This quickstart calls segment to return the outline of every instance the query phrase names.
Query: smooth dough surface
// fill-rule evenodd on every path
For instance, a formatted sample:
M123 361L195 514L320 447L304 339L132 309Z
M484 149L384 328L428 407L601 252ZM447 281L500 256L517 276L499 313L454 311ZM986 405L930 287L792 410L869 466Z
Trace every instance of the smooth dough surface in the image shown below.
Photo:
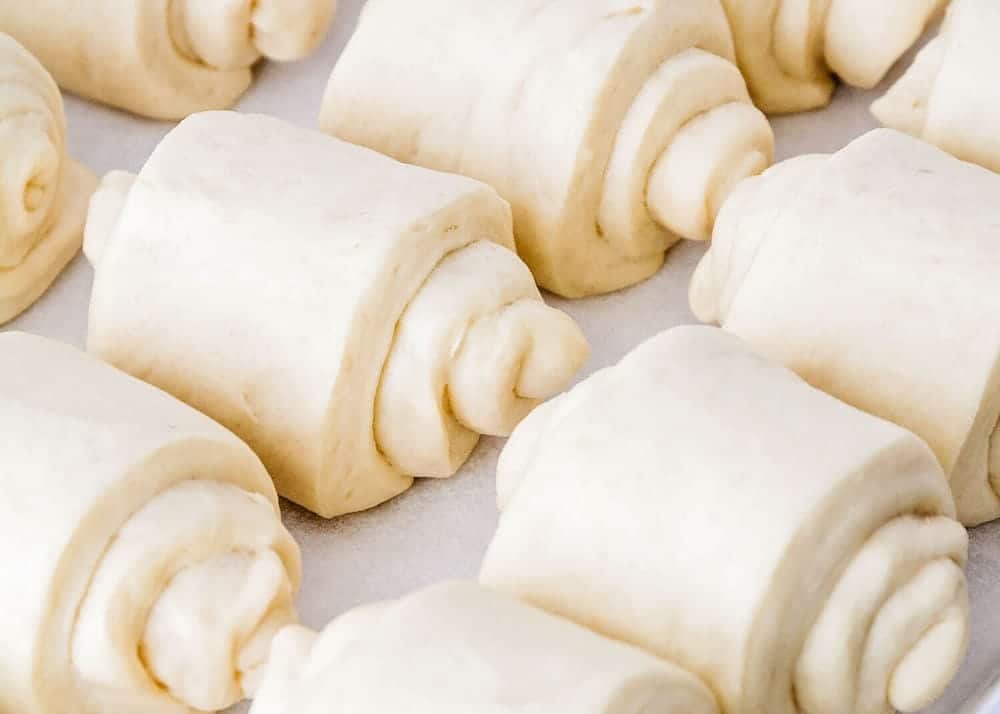
M995 283L1000 266L1000 177L903 134L884 129L867 134L833 156L803 156L784 163L738 188L720 216L712 247L696 271L691 286L691 306L698 317L740 335L760 351L788 365L815 386L851 404L910 429L931 445L949 478L961 520L969 526L1000 517L1000 329L993 327L1000 303Z
M712 693L693 676L637 649L601 637L585 629L470 582L451 582L433 586L395 601L362 607L337 618L320 635L300 627L289 627L276 637L271 662L250 714L384 714L391 711L412 714L552 714L716 714Z
M4 588L0 596L0 711L22 714L123 714L181 714L225 708L252 691L275 631L295 620L291 601L299 581L299 551L280 521L276 494L263 466L246 445L216 423L169 396L70 347L38 337L10 332L0 334L0 455L5 482L0 504L0 562L4 562Z
M927 26L947 4L947 0L722 0L730 19L738 59L756 104L767 113L788 113L815 109L828 104L834 88L834 75L851 86L871 88L878 84L902 55L917 41Z
M719 0L504 0L369 0L358 27L332 73L319 120L324 131L410 163L469 176L489 183L512 205L517 248L541 286L563 296L578 297L611 291L645 280L662 265L665 252L680 238L707 239L718 208L734 184L771 164L774 138L766 118L751 104L743 78L734 64L731 36Z
M84 249L97 270L90 312L89 349L109 362L172 393L229 427L256 449L283 495L327 517L375 506L409 488L413 476L452 476L483 434L506 435L533 406L563 389L587 357L586 340L567 315L545 305L527 267L514 255L509 206L489 187L469 179L404 165L368 150L267 117L221 112L192 116L165 138L137 178L119 172L108 176L95 196Z
M1000 173L1000 83L996 81L1000 60L1000 5L993 0L956 0L951 4L940 34L923 49L905 75L872 108L874 115L885 125L923 139L964 160L979 164Z
M88 199L97 181L90 172L66 156L64 110L59 90L43 66L23 47L10 37L0 33L0 325L13 319L37 300L47 289L80 248Z
M7 0L0 4L0 31L14 36L41 60L64 90L145 116L174 121L197 111L227 108L248 88L252 79L252 66L263 57L276 60L297 60L312 51L325 36L335 14L336 0L30 0Z
M928 447L907 431L850 407L811 387L787 369L752 353L738 338L710 327L681 327L651 339L624 359L533 412L516 430L501 455L497 476L501 522L482 567L482 581L614 638L637 645L702 677L714 690L726 714L883 714L920 709L941 693L961 663L967 637L968 607L964 573L968 535L955 520L946 480Z

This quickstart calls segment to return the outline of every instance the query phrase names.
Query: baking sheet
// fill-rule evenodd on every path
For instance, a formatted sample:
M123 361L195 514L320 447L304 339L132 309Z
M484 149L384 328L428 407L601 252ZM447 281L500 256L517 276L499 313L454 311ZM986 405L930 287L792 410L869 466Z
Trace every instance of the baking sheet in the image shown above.
M283 504L285 520L303 548L305 576L298 604L304 622L317 629L348 608L374 600L395 597L442 579L474 576L497 522L493 476L501 440L485 439L459 474L453 480L420 482L411 491L378 509L326 522L291 504ZM671 326L695 321L686 304L688 278L705 247L688 242L672 251L665 269L647 283L610 296L572 302L549 299L579 321L592 344L592 354L583 374L613 363L645 339ZM973 530L969 579L972 601L972 637L967 661L946 695L925 714L957 714L1000 670L1000 527L1000 522ZM327 76L356 22L363 0L342 0L337 24L321 50L307 61L288 65L264 64L253 88L237 107L241 110L272 114L307 127L314 127ZM172 125L140 119L67 96L70 151L98 174L117 168L138 171L153 148ZM878 93L841 89L829 110L775 119L779 159L804 153L833 151L876 125L866 109ZM84 346L92 270L80 257L35 307L4 328L28 331ZM1000 714L1000 700L982 711ZM230 709L230 714L246 712L246 704Z

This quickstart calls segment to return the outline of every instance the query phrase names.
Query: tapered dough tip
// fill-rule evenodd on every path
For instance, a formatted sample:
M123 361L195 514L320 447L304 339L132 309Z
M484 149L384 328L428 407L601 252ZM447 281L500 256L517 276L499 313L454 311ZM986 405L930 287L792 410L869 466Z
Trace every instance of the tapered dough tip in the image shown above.
M300 59L311 53L324 39L336 14L338 0L297 0L276 2L272 0L261 0L256 7L253 19L253 33L255 46L263 56L276 61L292 61Z
M968 624L967 609L955 604L945 613L940 622L931 627L897 667L889 683L889 701L895 709L903 713L915 712L928 706L941 696L956 673L962 661L968 638Z
M84 252L89 262L96 268L100 262L107 242L114 231L124 207L129 193L137 177L133 174L125 171L112 171L104 176L90 200L90 206L84 233Z
M32 232L43 222L55 200L62 154L61 147L55 144L46 129L26 117L8 119L0 129L0 147L3 151L3 160L0 164L0 227L4 241L9 235L17 236ZM0 245L0 267L4 266L2 245Z
M570 316L558 310L540 303L536 305L539 315L539 328L534 332L532 348L525 357L516 387L517 395L531 399L548 399L564 389L583 366L589 355L589 344L581 329Z

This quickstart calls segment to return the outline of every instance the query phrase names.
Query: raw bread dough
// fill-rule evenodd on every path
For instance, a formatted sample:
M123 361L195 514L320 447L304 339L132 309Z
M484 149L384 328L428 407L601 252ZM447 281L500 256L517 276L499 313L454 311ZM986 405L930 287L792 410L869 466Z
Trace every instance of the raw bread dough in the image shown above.
M531 268L540 285L563 296L578 297L611 291L639 282L659 270L667 250L680 238L706 239L719 206L737 180L758 173L772 162L773 134L765 117L752 106L742 77L734 64L730 33L719 0L504 0L369 0L358 27L333 72L323 103L321 125L326 132L420 166L464 174L489 183L513 206L518 251Z
M114 106L157 119L176 120L201 110L227 108L251 85L253 65L262 57L286 61L304 57L322 41L333 18L337 0L7 0L0 3L0 31L11 34L37 55L63 89Z
M873 105L873 112L884 125L906 132L936 145L964 160L980 164L1000 173L1000 85L997 81L997 72L1000 67L1000 4L993 0L955 0L951 5L941 33L920 52L911 68L887 94Z
M250 714L385 714L391 712L410 714L638 714L716 714L713 695L695 677L634 648L598 636L578 626L471 583L455 582L437 585L395 601L360 608L337 619L319 635L299 627L289 627L276 637L270 666Z
M490 188L473 180L400 164L373 152L263 116L209 112L189 118L164 139L138 177L112 173L96 194L84 249L97 270L90 314L89 348L104 359L172 393L230 427L256 450L274 477L281 494L327 517L374 506L409 488L412 476L449 477L464 462L482 433L506 435L533 406L563 389L584 361L588 346L571 318L545 305L526 266L514 254L509 206Z
M871 88L878 84L896 62L919 38L946 5L948 0L722 0L730 19L739 62L758 107L769 113L789 113L819 108L828 104L834 88L832 73L851 86Z
M799 373L810 383L858 407L911 429L932 447L949 477L961 520L969 526L1000 516L1000 330L995 324L1000 305L996 282L1000 269L1000 175L957 160L931 146L891 130L879 130L862 137L834 156L803 156L784 163L736 190L720 217L712 247L697 270L691 284L692 309L701 320L719 324Z
M217 424L174 399L70 347L38 337L12 332L0 334L0 456L4 478L0 510L0 552L5 584L0 615L0 711L22 714L123 714L173 714L224 708L252 691L258 667L265 661L271 636L294 619L291 599L299 581L299 550L281 524L275 492L264 468L246 445Z
M941 693L959 666L965 647L968 611L965 578L966 532L955 520L947 483L929 448L911 434L811 388L791 372L752 353L739 339L712 327L680 327L652 339L622 361L533 412L517 429L501 455L497 473L501 523L483 564L482 580L609 636L638 645L701 676L714 689L726 714L869 714L917 710Z
M28 51L7 35L0 33L0 324L12 320L40 297L79 250L88 200L96 182L92 174L65 155L65 118L59 89L44 68Z

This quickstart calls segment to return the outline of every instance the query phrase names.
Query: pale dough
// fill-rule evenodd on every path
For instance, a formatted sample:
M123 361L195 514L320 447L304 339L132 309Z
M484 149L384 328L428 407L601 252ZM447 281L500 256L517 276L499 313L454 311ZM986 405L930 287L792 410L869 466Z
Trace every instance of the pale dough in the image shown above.
M247 446L225 429L169 396L67 346L38 337L12 332L0 334L0 453L4 476L0 513L0 554L5 582L0 610L0 711L22 714L123 714L181 714L225 708L252 691L275 631L295 620L291 600L299 581L299 551L280 521L276 495L264 467Z
M177 120L197 111L230 107L251 83L253 66L261 57L285 61L301 58L314 49L324 37L335 14L336 0L6 0L0 3L0 30L14 36L41 60L64 90L156 119Z
M994 0L954 0L940 34L922 50L909 70L872 108L875 115L884 125L909 133L938 146L964 160L980 164L1000 173L1000 85L997 81L997 72L1000 67L1000 5Z
M884 129L869 133L833 156L805 156L788 161L738 188L721 214L712 246L691 280L691 300L695 315L743 337L757 349L785 363L812 384L855 406L911 429L932 447L949 477L961 520L969 526L1000 517L1000 330L994 325L1000 302L995 282L1000 271L1000 176L897 132Z
M665 253L679 238L706 239L719 206L735 183L766 168L773 158L773 134L765 117L751 103L743 78L734 64L730 33L719 0L503 0L369 0L356 31L331 75L321 113L320 125L328 133L421 166L467 175L490 184L512 204L518 251L531 268L540 285L563 296L577 297L612 291L646 279L662 265Z
M947 0L722 0L730 19L738 58L756 104L768 113L789 113L819 108L828 104L834 88L834 74L851 86L871 88L879 83L897 61L919 38L927 26L947 4Z
M566 314L545 306L526 266L514 255L509 206L490 188L470 179L400 164L374 152L267 117L220 112L192 116L165 138L137 178L119 173L110 175L96 195L84 247L96 270L90 317L89 349L104 359L172 393L230 427L256 450L274 477L281 494L327 517L371 507L409 488L412 476L449 477L464 462L482 433L506 435L534 405L564 389L587 356L587 345L577 325Z
M532 413L517 429L501 455L497 473L501 522L482 567L482 581L607 635L642 647L702 677L715 691L725 714L887 714L893 707L910 712L925 706L942 692L961 662L967 637L966 532L956 521L947 483L929 448L909 432L842 403L808 385L786 368L753 354L738 338L709 327L679 327L650 340L624 359Z
M11 320L35 302L47 289L80 248L88 199L97 182L91 173L66 156L65 141L66 127L62 99L58 88L41 64L23 47L0 32L0 325Z
M366 606L338 618L319 635L299 627L285 629L276 637L269 669L250 714L386 714L391 712L414 714L717 714L713 696L694 676L627 645L605 639L578 626L471 583L454 582L437 585L392 602Z

